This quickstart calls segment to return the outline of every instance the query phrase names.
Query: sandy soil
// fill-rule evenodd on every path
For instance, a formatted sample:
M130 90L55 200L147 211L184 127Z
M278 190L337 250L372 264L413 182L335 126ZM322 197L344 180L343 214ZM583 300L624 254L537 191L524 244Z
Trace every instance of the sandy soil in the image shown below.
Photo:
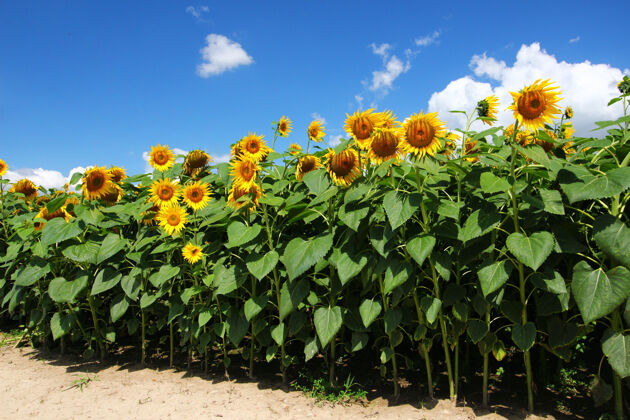
M369 418L378 419L423 419L427 420L464 419L498 420L507 418L494 413L477 414L470 407L456 407L448 401L440 401L431 409L422 409L408 404L390 405L387 400L379 398L360 404L344 405L319 404L298 392L288 392L256 382L243 382L209 379L172 370L141 369L138 365L92 364L81 364L77 358L53 356L49 357L32 348L0 347L0 419L37 418L44 419L186 419L206 418L211 419L349 419ZM76 381L87 377L91 379L81 390ZM529 416L527 420L542 419L542 417ZM511 419L523 418L522 415L514 414Z

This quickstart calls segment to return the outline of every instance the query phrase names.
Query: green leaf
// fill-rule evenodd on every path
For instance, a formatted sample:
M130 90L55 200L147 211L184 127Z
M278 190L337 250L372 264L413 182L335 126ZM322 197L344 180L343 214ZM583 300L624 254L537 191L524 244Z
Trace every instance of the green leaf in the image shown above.
M387 363L392 357L394 353L392 349L389 347L385 347L381 349L381 351L380 360L383 365Z
M46 204L46 209L49 215L50 214L51 214L58 210L64 205L66 200L67 200L68 196L67 194L61 194L47 203Z
M328 177L324 170L316 170L306 173L303 177L303 181L307 186L312 194L317 195L322 193L329 188L330 184Z
M113 233L111 233L106 236L101 245L97 255L97 264L99 264L106 260L125 248L128 244L126 240L122 238L118 235Z
M614 371L622 378L630 376L630 336L618 333L614 333L607 336L602 343L602 349Z
M507 239L506 244L511 253L516 256L519 261L534 270L538 269L551 253L553 249L554 243L553 234L544 231L542 232L537 232L528 237L520 233L511 233Z
M624 167L613 169L602 175L594 175L586 168L582 166L573 165L559 171L557 179L562 189L565 193L571 203L586 200L592 200L610 197L624 192L630 185L630 167Z
M573 272L573 279L571 287L573 295L585 323L589 323L609 314L627 298L630 294L630 272L623 267L619 266L607 272L600 268L593 270L587 262L581 261L575 265Z
M343 222L354 231L358 231L361 221L368 215L370 208L369 204L360 205L356 205L353 203L348 203L340 206L338 211L339 219Z
M531 322L527 322L525 325L519 324L514 324L512 327L512 339L517 346L523 351L527 351L534 345L536 336L536 328L535 324Z
M267 295L261 295L259 296L254 296L250 298L245 302L244 307L244 314L248 322L249 322L259 313L263 310L266 305L268 301Z
M384 225L386 226L377 226L372 228L369 233L370 242L375 250L382 256L386 259L392 248L392 239L394 238L394 234L389 224Z
M106 268L99 271L95 278L91 291L92 296L102 293L109 290L117 285L120 281L123 275L110 267L106 267Z
M110 315L113 323L121 318L125 314L129 307L130 302L126 295L120 294L114 298L110 307Z
M200 328L207 324L212 317L212 311L209 309L204 309L199 312L198 321L198 323Z
M414 193L406 195L400 194L396 191L392 190L384 195L383 205L391 227L394 230L406 222L415 212L419 208L422 201L422 197L419 193Z
M182 291L180 295L180 298L184 305L187 305L191 298L196 295L200 293L205 289L203 286L199 285L194 285L192 286L187 288Z
M367 255L364 253L356 253L353 246L344 246L340 251L337 259L334 264L336 268L341 284L344 285L360 273L367 263L368 259Z
M474 344L478 343L485 337L489 330L487 324L482 321L477 319L469 320L467 331L468 334Z
M314 314L314 320L315 328L321 344L324 347L330 342L340 329L343 321L341 308L338 306L333 307L321 307L316 310Z
M384 323L384 329L386 334L392 333L398 326L402 320L402 312L399 308L395 308L385 312L383 319Z
M237 348L239 344L245 336L248 330L249 324L243 312L244 311L239 311L233 310L231 316L226 319L228 337Z
M26 266L21 267L12 274L12 278L15 282L15 286L20 286L27 287L31 286L51 271L50 263L39 257L32 257Z
M466 220L459 234L459 239L463 242L465 242L486 234L496 227L501 221L501 215L496 210L478 209L473 212Z
M551 214L564 215L565 213L562 198L560 192L556 190L552 190L540 189L539 191L544 205L543 210Z
M184 313L185 307L184 305L178 302L175 302L170 305L167 323L170 324L178 317L182 315Z
M83 274L73 281L67 281L62 277L57 277L50 282L48 289L48 294L52 300L58 303L73 303L78 294L86 288L88 284L88 275Z
M270 329L271 336L276 343L280 346L283 344L286 337L286 331L285 324L286 323L282 322L280 324L272 326Z
M621 221L617 218L611 215L602 215L597 218L593 225L593 236L599 248L607 254L613 261L617 261L627 267L630 267L630 229Z
M508 280L513 268L512 264L508 260L496 261L492 259L487 259L481 266L481 267L477 272L484 297L494 292L502 287Z
M553 317L548 323L549 344L552 349L570 345L575 341L578 335L578 324L571 322L565 322L557 317Z
M290 281L298 277L326 256L332 245L332 235L326 234L307 241L297 237L293 239L289 242L281 259L286 268Z
M44 246L53 245L51 244L62 242L68 239L77 237L82 233L85 226L83 222L76 219L71 219L68 223L62 218L54 218L46 223L42 231L41 241Z
M542 272L538 272L533 274L531 278L531 282L538 288L547 292L557 294L562 294L567 293L565 282L562 276L555 270L546 269Z
M261 280L270 273L277 264L279 257L278 253L274 250L268 252L263 255L253 252L248 255L246 259L246 264L249 271L253 276L259 280Z
M179 274L180 270L180 267L174 267L169 264L164 264L166 265L162 265L157 273L154 273L149 276L149 280L156 288L160 288L165 282Z
M427 296L425 296L420 300L420 305L426 316L427 321L431 324L437 319L442 306L442 303L440 299L435 298Z
M352 352L356 352L362 350L367 344L369 340L369 338L368 334L364 333L357 332L353 332L351 338L351 347L350 351Z
M130 273L121 279L121 286L125 293L131 300L136 301L138 298L140 291L141 283L140 272L139 268L136 275L133 268Z
M140 307L141 309L145 309L153 304L160 296L159 294L155 294L143 293L140 300Z
M595 376L589 387L589 391L592 398L594 402L595 407L599 407L609 401L613 396L613 390L612 386L607 383L599 376Z
M484 193L491 194L498 192L507 192L511 187L508 181L502 178L497 177L497 176L490 172L485 172L481 174L480 180L480 184L482 189Z
M218 263L214 267L213 286L217 289L213 292L217 295L223 295L228 294L238 289L246 280L248 275L241 265L233 265L227 268L222 264Z
M367 329L378 316L381 312L382 308L381 304L379 302L372 299L366 299L359 305L359 312L364 325Z
M74 321L74 316L71 314L62 315L57 311L52 317L50 322L50 326L54 341L70 332Z
M317 337L310 337L310 338L306 340L304 348L305 359L305 363L311 359L319 352L319 343Z
M227 247L231 248L240 246L245 244L253 240L260 234L262 227L259 223L252 226L247 226L243 223L238 221L234 221L228 225L227 229L228 239Z
M100 247L99 245L93 242L87 242L83 244L72 245L65 248L62 253L65 257L73 261L80 263L84 263L97 264L97 257Z
M85 223L90 224L94 226L98 226L103 220L105 216L97 209L92 209L87 205L83 205L79 204L74 206L74 211L79 219Z
M309 293L310 287L308 280L304 278L296 282L291 282L285 281L281 288L280 296L279 314L281 322L292 312L296 309L299 304Z
M415 260L419 267L422 267L426 257L430 255L435 245L436 240L433 236L425 235L421 235L411 239L407 241L406 246L407 251L411 257Z
M384 287L384 293L387 294L392 292L396 288L403 284L412 276L413 272L413 268L410 264L405 261L399 261L393 260L387 267L385 272Z

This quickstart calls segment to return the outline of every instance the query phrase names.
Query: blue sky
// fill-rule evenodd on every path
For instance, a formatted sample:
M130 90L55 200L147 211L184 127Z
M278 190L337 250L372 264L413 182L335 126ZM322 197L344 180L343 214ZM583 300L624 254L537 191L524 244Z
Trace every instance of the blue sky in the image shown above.
M285 114L294 121L291 137L277 141L280 149L294 142L305 145L305 130L316 113L325 119L329 140L341 134L346 113L375 105L380 109L392 109L401 119L424 108L443 113L458 106L469 106L488 90L500 96L531 82L543 71L557 77L568 99L583 106L583 128L602 115L584 115L614 94L613 82L630 68L630 51L625 20L630 10L630 2L526 2L449 2L293 1L289 2L197 1L0 1L0 159L5 160L16 177L38 168L66 176L73 167L120 164L133 174L145 170L142 154L158 143L186 150L201 148L217 158L229 152L229 145L251 131L272 138L271 122ZM445 115L448 124L459 122Z

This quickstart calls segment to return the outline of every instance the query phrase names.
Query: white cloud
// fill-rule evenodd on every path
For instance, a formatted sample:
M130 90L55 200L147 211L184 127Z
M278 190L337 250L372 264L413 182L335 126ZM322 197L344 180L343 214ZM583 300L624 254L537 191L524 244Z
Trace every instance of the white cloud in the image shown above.
M327 124L327 123L326 119L319 114L320 113L314 112L316 113L312 113L311 116L313 120L317 120L321 122L325 125Z
M204 13L208 13L210 9L206 6L202 6L196 7L192 6L188 6L185 10L185 11L193 16L198 19L201 19Z
M149 151L145 151L142 153L142 157L145 162L145 173L152 173L154 169L153 168L149 163L150 156ZM171 150L176 157L175 161L178 162L183 162L184 158L177 158L178 155L187 155L188 153L189 152L179 148L172 148Z
M575 43L579 41L580 41L580 36L578 36L569 40L569 43Z
M50 188L62 188L67 183L68 183L74 173L77 172L83 173L88 168L82 167L77 167L70 170L67 176L64 176L61 172L54 170L49 170L41 168L25 168L13 170L8 170L4 177L4 178L9 180L10 183L14 183L24 178L31 180L36 186L42 186L47 189Z
M330 138L328 142L329 146L335 147L341 143L341 138L343 138L343 135L331 135Z
M363 108L363 105L364 97L358 94L354 96L354 97L359 107L359 108Z
M618 95L616 85L624 74L630 74L629 69L622 70L606 64L593 64L588 61L577 63L558 62L556 58L540 48L539 42L530 45L522 45L512 66L485 55L477 55L472 57L470 64L475 76L489 79L491 82L480 82L469 75L452 81L441 91L433 93L429 101L429 112L437 111L441 119L451 128L464 128L466 121L465 115L449 113L450 110L463 110L469 112L474 109L478 101L491 94L496 95L500 102L498 123L505 126L513 122L513 113L505 110L512 102L510 91L517 91L539 79L551 79L562 91L561 107L571 105L574 112L573 122L578 136L591 136L590 130L596 127L594 121L616 119L621 113L621 105L606 106L609 100ZM474 129L481 129L482 125L478 122Z
M399 75L408 71L411 67L409 61L404 63L395 55L384 61L385 69L372 72L372 82L369 89L373 91L381 91L385 93L392 88L393 83Z
M230 161L231 157L231 155L229 154L221 154L223 155L212 156L213 160L213 161L215 164L222 163L226 163Z
M383 43L377 46L375 43L373 43L370 45L374 54L379 55L383 57L387 57L388 53L388 51L391 47L391 45L386 43Z
M235 42L220 34L209 34L206 38L207 45L200 50L204 62L197 66L197 72L199 76L206 78L216 75L243 65L249 65L253 63L253 58L249 56L239 43Z
M435 31L431 34L415 40L415 45L424 47L432 44L436 42L440 34L440 32L439 31Z

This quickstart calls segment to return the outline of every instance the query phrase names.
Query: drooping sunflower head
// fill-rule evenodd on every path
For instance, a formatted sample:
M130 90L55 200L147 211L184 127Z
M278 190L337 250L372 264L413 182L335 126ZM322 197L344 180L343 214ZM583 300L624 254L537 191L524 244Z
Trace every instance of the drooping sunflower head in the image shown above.
M307 173L317 169L321 167L321 163L318 157L311 155L307 155L300 158L297 165L296 172L296 178L298 181L302 181L304 175Z
M146 211L142 213L141 217L142 219L141 220L143 224L148 226L152 225L156 220L157 222L157 216L159 213L160 207L154 204L151 208Z
M479 117L481 117L484 124L492 125L494 119L495 121L497 116L499 103L498 99L494 94L480 101L477 104L476 110Z
M1 159L0 160L0 177L2 177L6 173L8 169L8 165Z
M154 181L151 187L151 192L150 201L160 207L171 206L176 204L181 193L180 190L180 185L172 181L168 177L163 179Z
M533 142L537 144L543 148L547 153L554 149L555 145L553 142L547 140L548 137L553 140L557 140L557 136L555 132L550 130L539 130L534 133L532 133L533 137Z
M92 200L102 198L112 189L113 184L111 181L111 176L108 170L104 167L94 167L87 170L83 178L82 188L83 194L87 200Z
M565 109L564 113L564 117L565 119L569 119L573 118L573 112L572 107L568 106Z
M125 169L117 166L111 166L108 170L108 171L110 175L110 180L115 183L120 183L123 179L127 178L126 172Z
M380 126L382 117L381 113L375 113L373 108L365 111L357 111L352 116L346 114L347 117L344 128L347 133L354 138L361 149L365 150L368 148L370 139L373 133L374 129Z
M182 254L185 260L192 264L193 264L200 260L204 255L201 247L198 246L191 243L186 244L182 250Z
M630 79L628 76L624 76L622 80L616 85L618 89L622 95L630 94Z
M367 156L373 164L380 164L391 159L400 159L400 137L401 133L399 129L393 128L379 128L376 129L369 146Z
M290 119L285 116L282 116L280 120L277 124L277 125L276 129L279 135L283 137L287 137L291 131L292 129L292 125L291 127L292 122Z
M173 166L174 162L174 155L171 149L166 145L163 146L159 144L156 146L151 146L151 151L149 155L149 164L154 168L162 172L167 170Z
M387 128L396 128L401 126L401 123L397 120L397 116L391 110L387 110L378 113L380 120L380 127Z
M301 146L298 144L291 144L289 147L289 153L294 156L300 153L302 150Z
M122 189L119 185L115 184L112 184L112 185L108 192L103 195L102 200L107 204L112 205L119 201L122 197L123 193Z
M323 122L317 120L313 120L309 125L307 132L309 138L313 141L318 142L322 141L325 134L325 130Z
M185 209L176 204L174 205L161 207L158 213L157 218L161 227L163 227L167 234L172 235L181 232L187 222L187 214Z
M445 140L444 149L440 153L450 159L453 158L458 142L461 142L461 136L453 132L450 132L446 135Z
M551 85L550 79L542 81L539 79L529 86L518 92L510 92L513 98L514 102L508 109L513 110L514 118L518 120L519 124L524 125L530 132L542 127L562 113L556 104L561 100L559 87Z
M25 178L18 181L11 187L10 192L19 193L23 194L25 199L29 201L33 200L37 195L37 189L33 182Z
M403 124L403 128L402 151L406 154L411 154L418 158L428 154L433 156L440 147L439 137L444 137L446 133L446 129L443 122L438 119L436 112L424 114L422 110L419 114L414 114L405 120Z
M234 179L234 184L238 184L244 188L247 188L254 184L258 170L261 168L252 160L248 159L243 156L241 159L235 159L231 161L231 175Z
M231 158L238 158L242 155L243 151L243 149L240 139L239 141L232 145L231 147L230 154Z
M349 186L355 179L361 175L359 155L358 155L357 151L351 148L346 148L337 155L334 150L330 149L326 155L326 164L329 175L335 184L343 186Z
M183 200L188 207L195 211L202 209L207 205L210 199L209 185L200 181L190 184L186 185L183 190Z
M240 142L240 150L244 160L245 159L250 160L256 163L261 162L271 152L271 148L268 147L263 139L264 135L257 135L254 133L249 132L247 136L243 138Z
M183 164L183 173L189 176L193 176L204 170L213 159L205 152L201 150L193 150L187 154Z
M228 204L229 204L238 209L248 202L240 199L248 194L252 204L253 204L250 210L252 210L258 205L258 201L262 196L262 191L257 184L252 184L248 187L235 184L233 184L228 195Z

